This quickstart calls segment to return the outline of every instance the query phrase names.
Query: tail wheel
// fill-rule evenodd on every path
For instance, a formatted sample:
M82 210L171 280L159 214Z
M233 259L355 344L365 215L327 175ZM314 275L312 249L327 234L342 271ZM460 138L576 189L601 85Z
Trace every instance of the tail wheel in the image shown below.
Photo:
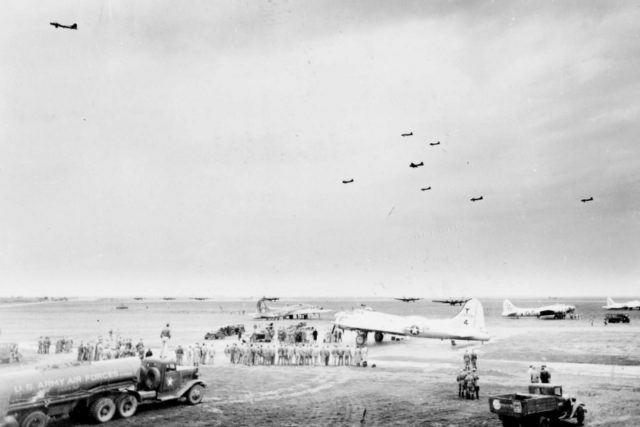
M99 423L103 423L108 421L112 419L116 411L116 407L115 403L112 398L107 397L103 397L98 399L91 405L90 409L90 413L94 420L95 420Z
M137 409L138 401L134 395L126 394L118 399L116 403L117 411L118 415L123 418L128 418L134 415Z
M186 400L190 405L194 405L199 404L202 400L204 396L204 388L201 384L196 384L189 389L186 395Z
M48 416L44 412L40 411L35 411L30 413L24 418L20 424L20 427L45 427L48 422Z
M584 424L585 412L583 407L581 406L577 408L576 413L577 424L579 425L583 425Z

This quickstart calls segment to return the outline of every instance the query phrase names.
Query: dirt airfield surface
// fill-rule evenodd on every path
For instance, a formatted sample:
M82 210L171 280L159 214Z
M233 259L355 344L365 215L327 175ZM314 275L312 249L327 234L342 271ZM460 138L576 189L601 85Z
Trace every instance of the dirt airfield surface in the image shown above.
M634 325L592 326L585 322L538 322L532 320L521 330L498 331L499 337L483 345L467 345L461 342L453 348L447 341L415 339L369 345L369 363L377 367L259 366L230 365L224 358L222 349L234 339L215 341L217 352L215 365L200 367L202 378L208 384L207 395L202 404L193 407L176 402L142 406L133 418L112 420L109 426L263 426L394 425L450 426L501 426L498 418L489 411L488 395L526 391L528 365L546 363L551 371L553 383L562 385L566 394L574 395L587 406L586 426L640 426L640 366L638 362L640 329ZM458 399L455 377L461 366L465 349L473 349L479 354L480 400ZM61 420L52 425L57 427L77 425L69 420ZM345 343L353 338L346 333Z

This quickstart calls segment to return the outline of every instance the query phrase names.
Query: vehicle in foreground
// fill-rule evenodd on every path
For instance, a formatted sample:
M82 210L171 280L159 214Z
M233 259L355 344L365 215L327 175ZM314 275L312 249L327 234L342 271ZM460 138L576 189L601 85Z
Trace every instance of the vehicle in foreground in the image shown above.
M205 383L198 379L198 367L179 367L172 361L153 359L124 358L97 362L82 362L27 369L0 374L0 427L45 427L50 420L66 416L79 417L90 416L95 422L102 423L111 420L116 414L124 419L135 414L139 404L179 399L184 397L187 403L194 405L199 403L203 400Z
M608 323L630 323L630 319L627 315L619 313L609 313L605 314L605 321Z
M456 340L488 341L490 338L485 329L484 314L481 303L476 299L470 299L462 308L456 316L450 319L430 319L420 316L403 316L380 312L369 309L358 309L348 312L341 312L336 314L335 327L357 332L356 344L362 345L366 342L368 333L373 331L376 342L381 342L386 334L427 338L450 339L454 345Z
M575 418L577 425L583 425L586 411L585 403L577 402L575 398L563 395L562 386L538 383L529 385L528 393L515 393L488 397L490 411L498 415L499 419L505 427L529 426L548 427L552 425L559 419L567 420Z

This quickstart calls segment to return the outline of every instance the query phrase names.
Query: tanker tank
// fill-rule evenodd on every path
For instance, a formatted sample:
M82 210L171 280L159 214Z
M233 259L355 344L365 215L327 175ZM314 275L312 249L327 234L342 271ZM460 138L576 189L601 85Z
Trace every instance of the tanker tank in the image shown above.
M140 358L128 358L89 362L75 362L67 364L53 365L3 373L0 374L0 408L5 408L9 405L32 402L42 399L48 399L84 391L103 385L122 382L138 383L141 364Z

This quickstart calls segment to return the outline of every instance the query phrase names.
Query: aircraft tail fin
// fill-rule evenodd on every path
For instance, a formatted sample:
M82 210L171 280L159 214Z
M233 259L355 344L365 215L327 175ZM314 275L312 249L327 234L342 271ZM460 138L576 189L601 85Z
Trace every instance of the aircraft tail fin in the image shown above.
M503 311L502 316L506 316L517 311L516 305L512 304L510 300L505 299L503 303Z
M475 329L483 331L485 330L485 321L483 307L479 300L472 298L464 304L460 312L452 319L455 323L462 327Z
M264 298L257 301L257 312L262 314L268 311L268 307Z
M606 305L609 306L613 306L615 303L612 298L608 297L607 300Z

